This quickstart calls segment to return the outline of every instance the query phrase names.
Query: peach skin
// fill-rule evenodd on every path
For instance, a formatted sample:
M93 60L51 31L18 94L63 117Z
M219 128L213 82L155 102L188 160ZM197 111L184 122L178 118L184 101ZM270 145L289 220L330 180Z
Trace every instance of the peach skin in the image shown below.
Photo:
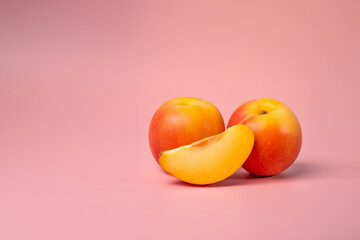
M277 174L288 168L296 159L300 151L302 143L302 131L298 120L292 110L280 101L269 98L262 98L244 103L237 108L232 115L228 123L228 128L238 124L243 124L249 126L255 134L255 141L253 149L249 157L243 165L244 169L253 174L261 176L269 176Z
M150 147L155 160L158 161L160 152L176 148L181 146L190 144L201 139L221 133L225 130L224 120L218 109L210 103L200 99L188 97L183 97L170 100L164 103L155 113L151 121L148 134Z

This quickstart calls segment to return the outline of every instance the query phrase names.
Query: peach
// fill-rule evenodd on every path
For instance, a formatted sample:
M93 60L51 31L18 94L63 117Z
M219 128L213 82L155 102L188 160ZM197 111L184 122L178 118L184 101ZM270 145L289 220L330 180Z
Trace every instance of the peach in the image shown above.
M291 166L298 156L302 145L302 134L300 125L298 119L290 108L281 102L274 99L266 98L262 98L244 103L237 108L232 115L228 123L228 128L238 124L243 124L249 126L255 134L255 141L253 149L249 157L243 165L244 169L253 174L261 176L271 176L279 173Z
M254 142L254 135L250 128L244 125L236 125L217 135L209 137L193 143L189 145L180 147L175 149L162 152L160 156L159 164L166 172L183 181L194 184L201 185L205 185L218 182L228 177L237 171L245 161L251 152Z
M155 113L151 121L149 129L149 142L152 153L155 160L158 161L160 152L176 148L181 146L190 144L201 139L218 134L224 131L225 129L224 121L221 114L217 108L210 103L200 99L188 97L183 97L170 100L163 104Z

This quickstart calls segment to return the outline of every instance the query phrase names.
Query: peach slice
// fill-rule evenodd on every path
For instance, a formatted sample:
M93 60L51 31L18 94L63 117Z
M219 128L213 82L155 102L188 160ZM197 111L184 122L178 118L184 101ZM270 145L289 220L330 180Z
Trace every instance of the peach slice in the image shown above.
M225 131L217 135L202 139L189 145L184 146L174 149L162 152L159 161L161 167L167 172L177 178L185 182L201 185L205 185L218 182L230 176L238 170L249 156L254 144L254 135L251 129L244 125L239 124L229 128Z

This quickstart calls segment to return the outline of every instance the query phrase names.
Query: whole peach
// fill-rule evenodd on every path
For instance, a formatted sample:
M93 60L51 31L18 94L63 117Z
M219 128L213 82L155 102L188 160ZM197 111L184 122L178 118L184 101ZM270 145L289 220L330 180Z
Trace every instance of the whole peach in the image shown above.
M237 108L232 115L228 123L228 128L237 124L244 124L251 128L255 135L255 141L253 149L249 157L243 165L244 169L253 174L261 176L271 176L279 173L291 166L298 156L302 145L302 131L298 119L290 108L281 102L277 100L269 98L261 98L244 103Z
M225 130L224 122L221 114L217 108L210 103L200 99L188 97L180 97L168 101L159 107L152 118L149 129L149 143L154 159L158 162L160 153L164 151L176 148L181 146L190 144L201 139L221 133Z

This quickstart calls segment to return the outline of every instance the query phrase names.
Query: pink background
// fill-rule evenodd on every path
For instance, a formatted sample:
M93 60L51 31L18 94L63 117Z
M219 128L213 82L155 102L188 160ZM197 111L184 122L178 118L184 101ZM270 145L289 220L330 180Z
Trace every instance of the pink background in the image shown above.
M359 120L360 116L360 1L115 1L9 1L0 2L0 239L219 239L360 239L360 185ZM247 100L262 97L273 97L288 104L298 116L303 130L303 147L297 162L282 174L269 178L255 178L241 170L227 180L208 187L194 187L183 183L163 173L152 158L147 139L148 126L153 113L165 101L178 96L193 96L209 101L219 108L227 122L233 110Z

